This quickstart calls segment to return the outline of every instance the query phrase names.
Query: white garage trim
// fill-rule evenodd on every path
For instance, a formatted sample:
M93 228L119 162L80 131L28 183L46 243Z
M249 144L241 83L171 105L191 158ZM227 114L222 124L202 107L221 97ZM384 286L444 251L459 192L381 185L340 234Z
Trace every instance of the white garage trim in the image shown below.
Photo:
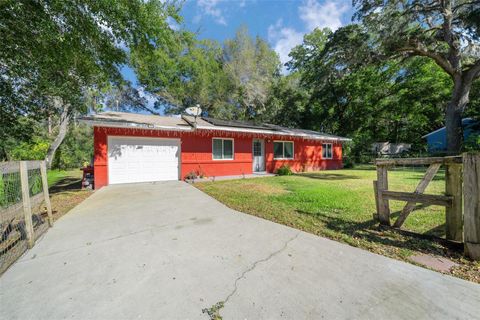
M107 140L108 178L109 184L132 183L174 180L180 180L181 174L181 139L135 136L123 136L109 135ZM177 165L176 175L171 172L164 170L170 165L172 166ZM162 150L158 150L166 147L165 151L166 158L161 158ZM115 154L114 148L125 152L122 160L122 152ZM150 157L148 157L150 151L156 152L160 156L156 158L155 154L150 153ZM176 147L176 149L169 149L175 152L169 153L168 147ZM121 176L122 170L126 170L125 176ZM135 167L135 162L142 165ZM137 150L141 150L139 154L135 154ZM151 146L151 148L145 148L145 146ZM118 166L115 169L115 161ZM133 162L133 164L129 163L129 160ZM133 149L127 146L135 147Z

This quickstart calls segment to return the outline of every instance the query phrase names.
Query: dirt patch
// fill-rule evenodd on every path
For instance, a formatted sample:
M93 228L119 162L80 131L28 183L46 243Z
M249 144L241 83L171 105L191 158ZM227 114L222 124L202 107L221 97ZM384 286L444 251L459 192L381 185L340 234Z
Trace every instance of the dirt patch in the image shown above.
M453 267L450 272L451 275L465 279L473 282L480 283L480 263L472 261L465 261L465 259L463 259L458 262L463 264Z
M64 215L87 198L93 193L91 190L84 190L79 189L75 190L54 193L56 194L51 195L51 200L53 215L55 221Z
M67 213L73 208L83 201L94 192L91 190L81 188L82 184L81 183L82 175L75 171L72 175L67 176L60 180L54 185L49 188L50 198L52 206L53 216L55 221L57 220Z

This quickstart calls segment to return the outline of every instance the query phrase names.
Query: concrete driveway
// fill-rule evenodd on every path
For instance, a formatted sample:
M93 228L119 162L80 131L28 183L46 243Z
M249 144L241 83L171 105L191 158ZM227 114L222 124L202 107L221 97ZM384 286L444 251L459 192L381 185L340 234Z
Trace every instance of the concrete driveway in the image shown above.
M98 191L55 224L36 245L0 278L0 319L133 319L208 319L208 314L201 311L217 304L224 319L433 319L480 319L480 286L475 284L384 257L231 210L188 184L181 182L109 186Z

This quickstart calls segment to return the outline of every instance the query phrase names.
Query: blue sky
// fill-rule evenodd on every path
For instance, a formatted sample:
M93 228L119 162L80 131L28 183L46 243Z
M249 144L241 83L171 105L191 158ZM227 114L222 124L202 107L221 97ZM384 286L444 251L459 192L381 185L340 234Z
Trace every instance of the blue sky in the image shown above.
M350 22L353 11L350 0L299 0L295 1L275 0L186 0L181 13L184 18L184 26L189 30L199 33L199 38L209 38L221 41L233 37L237 28L243 24L247 25L252 36L259 35L268 41L273 49L278 53L283 64L288 60L288 53L293 46L301 43L304 34L310 32L317 27L328 27L334 30Z
M344 0L226 0L186 0L182 8L181 15L185 18L181 26L198 34L199 38L207 38L214 39L220 42L234 36L236 30L243 24L247 26L252 36L258 35L267 40L271 46L277 53L284 64L288 59L288 53L294 46L301 43L304 34L310 32L317 27L321 28L328 27L334 30L350 22L353 11L350 1ZM136 79L132 70L125 68L123 72L125 78L135 83Z
M301 43L304 35L317 28L327 27L334 30L350 22L353 12L351 1L346 0L225 0L186 0L182 8L181 14L184 18L181 27L197 33L199 38L205 38L214 39L220 42L229 38L233 38L237 29L242 25L246 25L252 37L258 35L266 40L279 56L282 63L288 62L288 54L293 47ZM136 78L134 73L130 68L125 68L121 71L124 77L136 86ZM153 98L147 97L152 105Z

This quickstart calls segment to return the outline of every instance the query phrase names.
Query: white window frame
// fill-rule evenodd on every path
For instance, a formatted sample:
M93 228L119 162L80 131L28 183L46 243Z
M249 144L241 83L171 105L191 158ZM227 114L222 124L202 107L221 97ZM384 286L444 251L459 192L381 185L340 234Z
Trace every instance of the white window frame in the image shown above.
M325 159L333 159L333 144L331 143L322 143L322 158ZM330 145L330 157L324 157L324 146L327 146L325 145Z
M212 156L212 160L217 161L230 161L234 160L235 156L235 152L234 139L232 138L214 137L212 139L212 153L211 151ZM220 159L215 159L214 156L214 140L222 140L222 158ZM224 158L224 140L228 140L232 141L232 158Z
M274 140L273 143L282 143L283 146L282 151L283 157L279 158L275 157L275 148L273 151L274 156L274 160L294 160L295 156L295 148L294 141L288 141L278 140ZM286 158L285 155L285 143L292 143L292 157L290 158Z

